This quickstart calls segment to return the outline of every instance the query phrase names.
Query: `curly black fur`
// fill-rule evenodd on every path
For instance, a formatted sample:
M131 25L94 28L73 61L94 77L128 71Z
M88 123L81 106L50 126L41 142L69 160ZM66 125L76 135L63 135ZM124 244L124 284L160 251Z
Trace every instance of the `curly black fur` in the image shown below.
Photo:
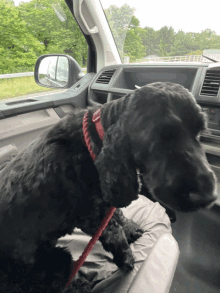
M1 256L0 271L0 293L49 292L90 292L90 284L81 278L75 278L71 285L65 289L73 264L69 253L64 249L55 247L58 238L72 232L76 226L90 235L94 234L110 206L125 207L138 197L137 167L143 174L143 180L153 197L173 209L185 211L192 211L206 206L214 200L215 177L209 166L197 136L205 127L205 117L192 95L180 85L169 83L154 83L137 90L118 100L102 106L101 120L105 133L103 145L98 137L91 119L92 115L97 109L96 107L89 109L89 130L93 147L98 159L93 163L83 138L82 121L85 110L76 110L67 116L37 139L15 157L0 173L0 252ZM119 209L118 209L100 239L104 248L112 253L116 264L121 268L127 270L132 269L134 261L129 244L141 236L143 231L133 222L125 218Z

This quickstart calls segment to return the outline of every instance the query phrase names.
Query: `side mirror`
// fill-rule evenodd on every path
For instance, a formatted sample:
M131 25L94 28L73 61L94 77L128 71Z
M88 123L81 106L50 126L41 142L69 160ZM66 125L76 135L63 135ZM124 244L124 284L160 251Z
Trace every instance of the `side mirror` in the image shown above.
M69 88L82 78L85 75L76 60L72 57L68 55L56 54L50 54L46 55L43 55L39 57L37 61L35 66L34 75L36 83L42 86L52 88Z

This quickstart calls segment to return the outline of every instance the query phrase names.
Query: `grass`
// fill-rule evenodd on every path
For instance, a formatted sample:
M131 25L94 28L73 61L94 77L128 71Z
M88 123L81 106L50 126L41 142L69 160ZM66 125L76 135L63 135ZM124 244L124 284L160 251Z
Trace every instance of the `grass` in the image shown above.
M27 76L25 77L21 77L5 79L0 79L0 100L10 98L17 97L29 94L36 93L51 91L55 90L54 89L42 87L42 86L37 85L35 81L33 76Z
M20 77L4 79L0 79L0 100L11 98L18 97L29 94L44 92L52 91L61 90L61 88L59 89L48 88L40 86L35 82L34 77L35 76L28 76L24 77ZM86 74L86 69L82 71Z

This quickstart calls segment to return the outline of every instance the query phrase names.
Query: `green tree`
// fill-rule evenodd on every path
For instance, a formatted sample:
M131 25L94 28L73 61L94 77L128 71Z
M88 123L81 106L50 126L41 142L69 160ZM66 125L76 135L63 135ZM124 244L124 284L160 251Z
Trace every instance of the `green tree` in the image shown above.
M126 4L125 4L119 8L115 5L112 5L107 9L105 11L106 16L114 38L120 55L123 59L124 54L123 52L124 48L124 44L128 28L134 13L135 9Z
M0 63L1 73L7 73L14 72L14 68L17 68L17 71L24 70L33 70L34 65L37 57L43 52L43 48L39 41L28 31L26 22L20 18L18 8L8 1L0 0L0 41Z
M161 56L166 56L170 55L174 41L175 37L175 33L173 27L169 27L165 26L156 32L156 44L157 42L156 50L158 55Z
M130 57L130 61L132 62L136 60L145 56L145 51L142 40L140 35L141 33L140 22L134 15L135 9L126 4L120 7L120 8L114 5L112 5L107 9L105 11L106 16L110 26L117 46L121 57L123 58L125 55Z
M145 52L146 56L151 55L156 55L157 53L158 40L157 39L156 32L153 28L149 27L145 27L140 33L140 35L142 39L143 44L145 48Z
M220 36L217 35L216 32L213 31L209 29L207 29L199 33L195 33L194 35L195 43L198 49L202 50L207 49L219 49L220 47Z
M124 54L130 58L130 62L134 62L136 59L140 59L144 57L145 55L145 49L143 45L142 40L139 34L138 35L138 30L134 29L129 29L127 32L127 33L124 45Z
M192 51L199 49L197 45L195 44L194 35L191 33L186 33L181 30L176 33L175 38L171 51L170 55L173 56L183 56L187 54Z
M25 20L28 25L28 28L34 35L44 46L44 54L54 53L58 53L65 54L66 50L73 53L67 53L76 59L81 66L85 65L87 58L87 51L88 47L85 39L78 25L70 12L68 7L64 1L60 0L32 0L31 2L19 4L19 8L20 16Z
M143 30L140 26L140 21L133 15L130 22L128 27L124 45L124 54L130 57L130 61L133 62L137 59L141 59L142 58L146 55L145 50L145 48L142 41L141 35Z
M5 0L5 2L14 6L15 5L13 0Z
M139 18L137 18L133 15L129 24L128 28L132 29L130 28L136 28L140 27L140 21L137 19Z
M203 54L203 50L195 50L197 51L193 51L185 55L202 55Z
M171 55L180 55L178 56L185 55L201 55L204 49L219 49L220 47L220 36L215 33L216 32L209 30L211 29L206 29L200 33L188 32L186 33L182 31L182 30L175 34L175 38L171 52Z

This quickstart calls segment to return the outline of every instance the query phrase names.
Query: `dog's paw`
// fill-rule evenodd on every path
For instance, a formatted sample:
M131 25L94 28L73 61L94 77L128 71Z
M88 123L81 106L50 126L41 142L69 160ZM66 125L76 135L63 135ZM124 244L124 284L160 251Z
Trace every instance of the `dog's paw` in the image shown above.
M69 286L62 291L62 293L90 293L92 289L89 281L88 281L83 277L78 277L80 278L73 279L73 280Z
M123 254L118 255L114 257L114 263L122 270L126 272L129 271L133 270L134 266L134 260L133 255L131 249L129 249L125 251L124 250Z
M127 224L123 227L127 240L129 244L134 242L139 238L141 237L144 231L143 230L140 226L133 221L132 220L128 220Z

